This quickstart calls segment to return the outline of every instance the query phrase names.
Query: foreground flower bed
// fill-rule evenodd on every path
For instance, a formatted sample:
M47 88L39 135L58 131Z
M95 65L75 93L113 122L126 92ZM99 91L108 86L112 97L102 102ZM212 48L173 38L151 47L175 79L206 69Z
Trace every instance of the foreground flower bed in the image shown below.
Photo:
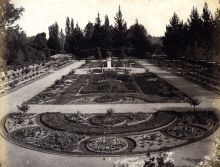
M25 114L15 113L8 114L1 123L0 133L10 141L20 146L36 150L50 153L74 155L119 155L140 154L158 151L164 151L198 141L212 134L218 127L218 120L215 114L210 111L198 112L185 112L179 113L172 111L162 111L155 113L147 113L143 112L135 113L115 113L110 110L107 113L85 114L79 112L66 114L60 113Z

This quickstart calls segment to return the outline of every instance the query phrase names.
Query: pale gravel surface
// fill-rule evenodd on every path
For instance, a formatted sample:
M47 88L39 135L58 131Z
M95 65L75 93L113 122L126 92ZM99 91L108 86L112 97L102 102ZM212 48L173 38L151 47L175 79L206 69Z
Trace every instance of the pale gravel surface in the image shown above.
M15 145L1 138L0 139L1 143L4 143L1 148L7 154L4 156L0 155L0 159L2 161L2 166L15 167L85 167L112 167L116 161L131 161L135 164L139 163L142 164L146 156L118 157L72 157L48 154L30 150ZM114 108L116 112L137 111L146 111L153 112L157 110L155 109L166 107L178 107L179 112L182 106L192 109L188 104L183 103L181 104L168 103L166 104L148 104L130 105L126 104L112 105L108 104L108 105L63 105L58 106L44 105L39 106L35 105L31 105L31 111L36 112L44 112L53 110L51 111L73 112L79 110L83 112L101 112L107 108ZM0 104L4 103L6 108L3 110L7 112L12 111L17 107L15 105L27 100L39 93L52 84L55 80L68 73L70 69L80 66L81 62L77 62L69 66L59 70L48 76L16 91L4 97L0 98ZM190 144L189 145L172 150L174 153L172 157L175 162L176 166L188 166L195 167L199 159L211 153L211 151L214 144L214 140L219 133L219 129L213 135L198 142ZM217 107L217 105L213 105L212 103L218 104L218 98L215 94L185 80L165 71L162 71L156 67L146 62L141 62L146 67L158 75L163 78L167 78L171 84L179 88L184 91L196 96L202 101L201 107ZM2 117L5 113L1 112ZM2 104L0 109L3 109Z

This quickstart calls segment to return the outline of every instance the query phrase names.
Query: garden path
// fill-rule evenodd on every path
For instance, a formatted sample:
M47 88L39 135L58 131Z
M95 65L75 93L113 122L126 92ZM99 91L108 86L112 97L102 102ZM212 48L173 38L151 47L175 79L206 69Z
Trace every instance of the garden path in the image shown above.
M204 88L191 82L186 80L182 77L177 76L168 70L162 69L154 65L147 60L138 60L139 63L145 67L145 68L159 76L161 78L169 83L178 89L190 96L193 96L199 99L200 103L199 107L206 108L215 108L220 109L220 97L219 95Z

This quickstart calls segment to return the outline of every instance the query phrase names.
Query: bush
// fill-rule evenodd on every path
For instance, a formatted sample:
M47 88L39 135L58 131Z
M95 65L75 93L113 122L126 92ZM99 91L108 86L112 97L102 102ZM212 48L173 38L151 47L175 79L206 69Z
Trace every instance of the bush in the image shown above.
M58 85L64 84L64 81L61 79L60 81L59 79L55 81L55 84Z
M21 106L17 105L17 109L23 114L27 113L30 108L31 107L26 104L22 104Z
M9 87L14 88L15 86L14 80L13 82L11 82L7 85L9 85Z
M61 79L63 80L67 77L65 75L62 75Z
M18 80L14 80L14 83L15 85L19 83L19 81Z

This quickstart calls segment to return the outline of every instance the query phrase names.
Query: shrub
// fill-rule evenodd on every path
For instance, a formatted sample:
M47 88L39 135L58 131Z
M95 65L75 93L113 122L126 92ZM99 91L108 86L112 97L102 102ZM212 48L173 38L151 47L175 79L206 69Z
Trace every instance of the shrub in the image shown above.
M13 81L9 83L8 86L12 88L14 88L17 83L17 81Z
M62 75L61 79L63 80L67 77L65 75Z
M18 80L14 80L14 83L15 85L19 83L19 81Z
M19 106L18 104L17 107L18 111L19 111L23 114L27 113L30 108L30 106L26 104L23 104Z
M114 110L111 108L110 108L106 110L107 114L107 116L112 116L114 114Z
M55 81L56 86L57 85L60 85L64 83L64 81L63 80L59 80L59 79Z
M197 98L193 97L190 97L190 104L195 108L192 110L196 111L196 108L195 107L200 104L200 102Z

